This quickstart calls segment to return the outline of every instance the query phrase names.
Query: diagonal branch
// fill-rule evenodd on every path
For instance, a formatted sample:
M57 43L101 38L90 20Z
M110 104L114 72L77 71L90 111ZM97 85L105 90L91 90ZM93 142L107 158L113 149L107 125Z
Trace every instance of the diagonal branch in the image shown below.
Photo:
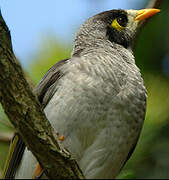
M5 22L0 13L0 101L9 119L14 126L19 132L28 148L30 149L40 163L42 167L46 169L45 174L50 178L54 179L58 178L71 179L83 178L82 173L74 159L71 159L70 154L62 149L57 142L55 133L46 117L42 110L41 106L33 94L29 85L25 79L24 74L19 63L17 61L12 49L10 34Z
M49 178L53 179L60 178L69 179L73 179L84 178L84 177L75 160L71 159L70 154L62 149L58 143L56 139L55 133L46 117L42 110L41 106L37 100L34 96L29 85L25 79L24 74L19 63L17 61L12 49L10 33L0 13L0 101L9 119L18 131L22 137L27 146L32 152L40 163L42 167L46 169L45 173L46 173ZM150 0L149 3L148 8L158 8L164 0ZM146 23L144 23L140 26L142 26Z

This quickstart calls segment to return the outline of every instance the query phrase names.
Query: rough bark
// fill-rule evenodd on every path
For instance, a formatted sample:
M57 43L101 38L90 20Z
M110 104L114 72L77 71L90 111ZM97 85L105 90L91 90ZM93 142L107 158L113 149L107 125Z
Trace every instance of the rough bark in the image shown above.
M54 179L58 178L63 179L72 179L83 178L82 173L77 164L71 157L69 153L62 148L60 146L57 141L56 135L49 122L46 118L43 112L40 104L33 94L29 85L25 79L24 74L19 63L17 61L12 49L10 34L9 30L4 21L0 13L0 102L1 102L5 112L11 122L22 137L29 150L33 151L32 152L40 163L41 167L46 169L45 174L50 178Z

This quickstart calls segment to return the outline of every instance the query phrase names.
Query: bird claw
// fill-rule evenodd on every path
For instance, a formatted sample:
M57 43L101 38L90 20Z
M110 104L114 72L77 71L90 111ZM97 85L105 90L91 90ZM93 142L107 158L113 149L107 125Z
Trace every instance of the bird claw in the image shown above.
M65 138L62 134L61 136L57 131L56 136L57 136L59 141L62 142L66 139Z

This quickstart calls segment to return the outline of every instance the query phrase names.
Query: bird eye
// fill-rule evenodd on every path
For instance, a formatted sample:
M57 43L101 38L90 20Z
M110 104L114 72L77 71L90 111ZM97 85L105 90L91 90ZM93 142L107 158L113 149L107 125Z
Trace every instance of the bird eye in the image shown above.
M118 22L120 26L125 27L127 24L127 18L125 16L121 16L117 18L117 22Z
M125 16L120 16L116 18L112 21L111 26L113 28L114 28L119 31L123 30L126 26L127 24L127 17Z

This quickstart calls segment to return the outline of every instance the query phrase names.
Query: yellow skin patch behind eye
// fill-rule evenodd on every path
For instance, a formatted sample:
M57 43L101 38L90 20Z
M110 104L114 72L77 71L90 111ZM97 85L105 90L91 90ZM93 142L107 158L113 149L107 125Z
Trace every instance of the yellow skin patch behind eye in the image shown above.
M111 27L114 28L119 31L123 30L125 27L121 26L117 21L117 19L114 19L112 22Z

